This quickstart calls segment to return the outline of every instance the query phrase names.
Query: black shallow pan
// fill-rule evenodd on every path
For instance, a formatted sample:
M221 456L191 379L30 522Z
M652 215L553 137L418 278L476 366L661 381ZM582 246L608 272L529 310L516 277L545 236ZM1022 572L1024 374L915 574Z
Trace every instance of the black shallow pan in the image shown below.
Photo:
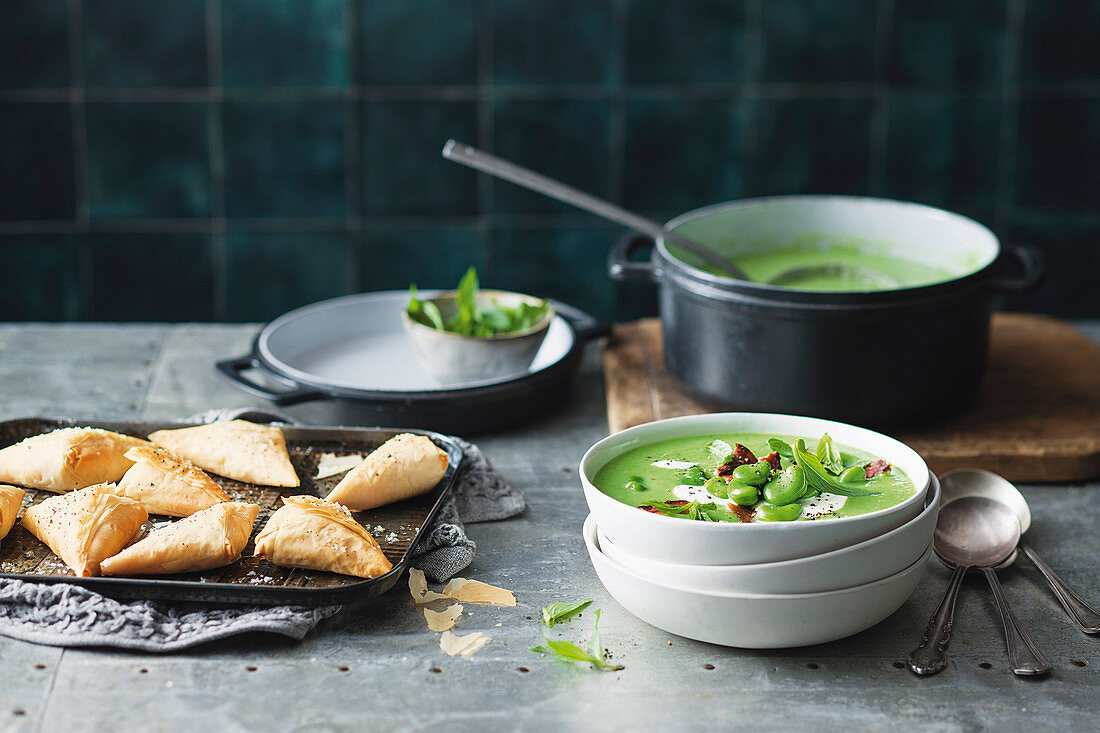
M78 578L43 544L18 523L0 543L0 577L47 583L64 582L83 586L112 597L228 604L326 606L370 599L391 590L407 567L417 539L432 520L454 482L464 453L452 437L426 431L368 428L282 426L293 466L302 481L297 489L261 487L211 475L231 496L261 505L251 538L238 563L204 572L139 578L94 577ZM254 539L285 494L325 495L341 477L313 480L321 452L366 454L400 431L424 434L449 454L449 467L439 485L428 494L354 515L373 534L394 567L388 574L368 580L326 572L284 568L252 556ZM144 438L155 430L187 427L178 423L123 422L40 418L27 418L0 422L0 448L58 427L81 426L99 427ZM28 488L24 507L57 494ZM144 528L149 529L171 520L155 515Z
M249 355L217 362L216 368L243 390L266 399L304 422L320 424L414 426L458 434L493 432L530 421L560 406L582 357L586 341L607 333L607 326L574 307L554 302L556 314L544 343L530 370L519 377L471 383L458 388L439 386L422 371L402 328L400 315L409 301L405 290L347 296L308 305L277 318L261 330Z

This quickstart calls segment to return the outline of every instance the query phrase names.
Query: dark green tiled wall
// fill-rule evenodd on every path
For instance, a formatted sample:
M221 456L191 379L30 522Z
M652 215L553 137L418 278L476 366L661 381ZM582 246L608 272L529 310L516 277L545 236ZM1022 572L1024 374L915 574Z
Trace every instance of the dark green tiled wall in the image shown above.
M625 318L654 310L653 288L608 282L602 261L621 229L442 160L438 152L447 137L460 138L661 219L698 205L752 195L829 192L899 197L960 210L988 224L1009 241L1036 244L1051 265L1043 290L1010 306L1100 318L1100 53L1096 41L1100 0L572 0L161 0L9 0L0 7L0 267L11 274L0 297L0 320L263 320L307 302L363 290L450 286L470 263L480 267L486 285L544 293L608 316Z

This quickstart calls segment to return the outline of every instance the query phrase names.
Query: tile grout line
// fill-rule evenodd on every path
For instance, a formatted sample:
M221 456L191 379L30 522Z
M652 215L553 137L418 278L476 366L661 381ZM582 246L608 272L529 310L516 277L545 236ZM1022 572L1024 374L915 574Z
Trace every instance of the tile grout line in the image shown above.
M892 52L894 8L894 0L879 0L876 21L875 55L874 59L873 80L875 90L872 95L872 106L869 130L869 148L867 188L866 194L881 195L885 190L887 158L887 148L889 137L889 115L891 107L891 89L887 79L889 72L889 60Z
M477 43L478 136L477 146L490 153L494 152L496 93L493 70L494 60L494 41L493 22L495 10L494 0L480 0L477 6L481 15ZM486 271L482 277L483 281L496 277L493 207L494 182L489 175L477 175L477 226L480 238L480 249L482 262Z
M612 70L612 81L608 101L609 114L608 129L608 174L609 186L608 195L611 202L623 202L625 189L626 154L625 90L627 70L626 58L627 28L627 6L625 0L613 0L613 34L610 47Z
M757 125L759 114L758 103L762 97L760 92L764 61L763 0L749 0L746 5L746 30L749 48L747 79L741 99L743 110L742 122L744 129L741 139L741 158L740 163L742 167L741 190L737 192L738 196L743 196L746 190L751 190L749 175L755 168L752 164L760 138Z
M1022 41L1026 10L1026 0L1008 0L1006 9L1005 56L1001 79L1002 93L1000 136L998 142L998 161L995 184L994 221L999 234L1003 237L1012 213L1012 203L1016 193L1017 159L1016 152L1018 148L1020 103L1021 99L1019 75L1022 64Z
M86 117L86 101L83 91L85 80L85 71L83 61L83 21L81 0L68 0L68 48L71 59L70 81L73 85L69 91L73 143L74 201L74 233L85 234L89 231L90 216L88 143ZM90 243L87 236L80 237L77 247L77 279L79 291L73 316L78 320L92 317L94 310L94 294L95 286Z
M350 87L344 96L346 129L344 134L345 152L345 248L349 265L344 284L347 293L359 292L362 286L362 258L359 223L362 215L363 197L361 154L361 138L363 127L363 105L350 90L360 81L363 37L361 32L362 24L362 7L360 2L351 1L345 6L345 39L346 47L345 60Z
M228 309L228 247L226 237L226 202L223 112L224 108L224 81L222 47L222 27L221 6L219 0L206 0L207 73L210 94L208 104L209 144L208 159L211 192L210 201L210 242L212 262L213 292L212 310L215 320L225 320Z

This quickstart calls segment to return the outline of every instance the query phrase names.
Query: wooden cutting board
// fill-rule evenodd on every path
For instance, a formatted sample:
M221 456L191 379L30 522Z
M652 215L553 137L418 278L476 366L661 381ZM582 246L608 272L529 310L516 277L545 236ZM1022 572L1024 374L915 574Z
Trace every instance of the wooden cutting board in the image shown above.
M1100 347L1067 323L1051 317L1027 314L997 313L992 320L989 370L975 406L938 424L894 436L916 449L937 474L957 468L976 467L994 471L1014 481L1056 482L1079 481L1100 477ZM719 411L688 396L664 367L659 319L647 319L615 326L603 352L609 425L611 432L662 418Z

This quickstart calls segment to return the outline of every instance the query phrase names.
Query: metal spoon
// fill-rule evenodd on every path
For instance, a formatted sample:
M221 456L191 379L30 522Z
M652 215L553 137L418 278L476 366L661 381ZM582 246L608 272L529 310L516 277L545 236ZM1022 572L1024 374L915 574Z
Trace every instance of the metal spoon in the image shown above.
M1004 628L1009 658L1015 674L1031 676L1049 673L1051 666L1020 627L1008 604L993 567L1006 561L1013 555L1020 536L1020 525L1016 514L1005 505L985 497L972 496L959 498L941 508L934 539L934 548L938 557L954 569L948 590L925 632L921 645L909 655L909 668L919 675L935 674L946 667L946 646L949 640L958 588L966 571L971 568L979 569L986 576L994 595Z
M442 152L443 157L481 171L562 202L567 203L655 238L662 238L676 243L734 278L752 281L736 264L695 240L670 230L658 223L526 168L504 160L466 144L453 140L447 140Z
M945 504L964 496L984 496L1007 505L1017 514L1021 528L1021 534L1026 533L1031 523L1031 514L1027 501L1013 484L998 474L980 469L963 469L945 473L941 478L943 497L941 503ZM1100 612L1085 601L1056 574L1022 538L1017 547L1038 569L1067 613L1082 632L1089 634L1100 634Z

